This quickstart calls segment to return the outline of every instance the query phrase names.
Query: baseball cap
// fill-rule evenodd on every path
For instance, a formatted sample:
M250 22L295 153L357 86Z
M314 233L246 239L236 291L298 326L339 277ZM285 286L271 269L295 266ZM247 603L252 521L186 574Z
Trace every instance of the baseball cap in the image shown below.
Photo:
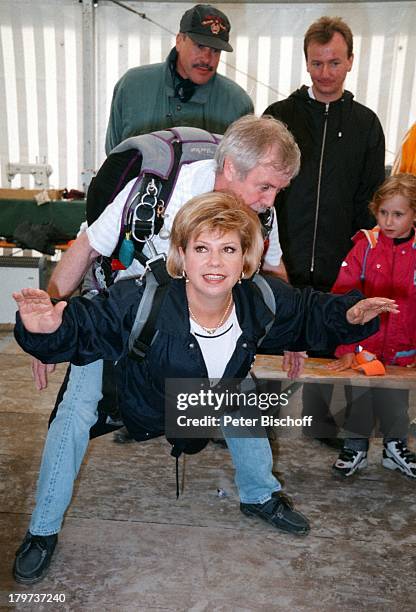
M185 12L181 19L179 29L181 33L186 33L196 43L216 49L230 52L234 50L229 43L230 22L224 13L208 4L198 4Z

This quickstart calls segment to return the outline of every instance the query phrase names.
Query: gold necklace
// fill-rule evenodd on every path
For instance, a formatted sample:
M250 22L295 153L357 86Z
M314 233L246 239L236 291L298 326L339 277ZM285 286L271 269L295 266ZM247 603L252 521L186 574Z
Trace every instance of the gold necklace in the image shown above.
M212 328L210 328L203 326L191 309L189 305L188 306L189 312L192 318L207 334L211 335L215 333L223 324L228 314L233 301L232 299L232 295L231 293L228 303L224 312L220 320L216 326Z

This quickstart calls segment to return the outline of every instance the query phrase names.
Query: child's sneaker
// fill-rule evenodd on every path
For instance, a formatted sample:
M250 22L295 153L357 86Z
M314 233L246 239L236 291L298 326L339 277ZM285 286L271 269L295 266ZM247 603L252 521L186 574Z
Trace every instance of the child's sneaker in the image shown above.
M416 454L409 450L403 441L399 440L393 440L384 445L382 464L385 468L393 470L398 470L407 476L412 478L416 478Z
M367 459L367 451L356 451L348 448L344 448L341 452L338 458L334 464L333 469L338 473L346 477L353 475L356 471L364 468L368 466Z

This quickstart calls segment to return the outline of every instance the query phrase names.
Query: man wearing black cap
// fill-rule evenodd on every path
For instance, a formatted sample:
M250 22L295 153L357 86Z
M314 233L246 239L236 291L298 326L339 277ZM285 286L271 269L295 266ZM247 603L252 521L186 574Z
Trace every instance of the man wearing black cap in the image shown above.
M226 15L211 5L199 4L185 12L181 19L179 31L176 37L176 46L171 51L165 62L133 68L127 71L115 86L106 137L106 154L127 137L176 126L192 126L201 128L211 132L223 134L230 123L241 116L253 112L253 104L247 93L234 82L216 72L220 57L221 51L233 52L229 41L230 23Z

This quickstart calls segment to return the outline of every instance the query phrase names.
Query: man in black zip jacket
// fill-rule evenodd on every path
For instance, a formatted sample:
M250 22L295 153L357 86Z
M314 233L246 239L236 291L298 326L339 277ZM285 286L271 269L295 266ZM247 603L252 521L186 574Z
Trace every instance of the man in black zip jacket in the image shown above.
M375 222L368 209L368 204L374 192L385 178L385 145L383 131L379 120L373 111L353 100L353 95L344 89L344 81L353 64L353 38L351 30L341 18L321 17L309 27L304 38L304 50L307 68L312 80L312 87L303 86L288 97L269 106L264 113L283 121L294 135L301 152L301 170L288 188L278 194L275 201L283 258L290 281L296 287L312 286L323 291L330 291L343 259L352 246L351 238L359 228L371 228ZM336 426L325 405L329 403L333 387L326 385L307 385L304 391L304 409L314 414L315 436L321 438L331 438L336 435Z

